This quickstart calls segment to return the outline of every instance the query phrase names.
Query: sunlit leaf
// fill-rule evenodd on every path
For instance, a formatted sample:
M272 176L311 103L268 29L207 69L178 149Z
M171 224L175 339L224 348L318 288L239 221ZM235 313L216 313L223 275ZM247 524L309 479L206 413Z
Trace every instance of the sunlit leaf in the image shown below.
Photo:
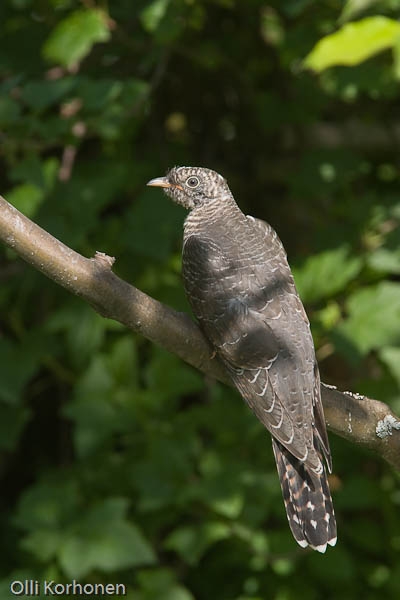
M360 352L366 353L373 348L377 349L387 345L394 345L400 342L400 284L393 282L383 282L374 286L370 286L353 293L349 298L346 304L348 317L338 329Z
M394 76L397 81L400 80L400 39L397 39L393 46L393 60L394 66L393 70Z
M334 249L325 251L314 256L310 256L300 268L294 268L293 273L298 290L303 302L313 302L330 296L342 290L358 273L361 267L361 262L359 258L349 256L349 250L345 245Z
M96 9L81 9L72 13L58 24L52 32L43 47L43 54L46 59L68 67L80 62L91 50L94 44L107 41L110 36L106 15L102 10Z
M394 250L390 250L386 248L379 248L368 256L368 263L371 267L377 271L385 273L391 273L400 274L400 247Z
M148 31L151 32L156 29L163 18L167 10L170 0L153 0L142 10L140 14L140 18L144 28Z
M335 33L326 36L318 42L304 60L304 66L313 70L319 72L336 65L356 65L376 54L388 48L393 47L400 35L400 23L396 20L381 16L366 18L357 22L353 22L345 25Z

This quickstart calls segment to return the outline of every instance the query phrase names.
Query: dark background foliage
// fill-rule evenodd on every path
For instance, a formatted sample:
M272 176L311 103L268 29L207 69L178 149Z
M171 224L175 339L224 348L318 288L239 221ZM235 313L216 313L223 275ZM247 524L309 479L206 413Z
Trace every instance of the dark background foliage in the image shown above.
M318 41L346 23L380 15L397 20L400 1L275 0L173 0L89 2L74 0L5 0L0 7L0 173L2 194L14 205L68 245L89 257L98 249L118 258L114 271L144 291L178 309L188 310L180 279L180 250L184 212L144 184L176 164L209 166L224 174L244 212L266 219L280 232L311 320L323 381L384 400L400 411L400 346L399 53L396 39L382 52L355 60L353 66L335 65L335 56L344 50L341 39L331 51L332 66L317 73L304 68L304 60ZM109 321L23 263L4 247L0 256L0 460L1 598L10 598L9 582L16 579L126 583L129 597L136 600L277 600L333 598L398 598L400 594L400 478L377 458L331 435L334 465L331 483L339 526L339 543L324 556L297 548L287 525L268 436L234 391L212 383L171 355ZM371 48L357 29L347 52L360 41Z

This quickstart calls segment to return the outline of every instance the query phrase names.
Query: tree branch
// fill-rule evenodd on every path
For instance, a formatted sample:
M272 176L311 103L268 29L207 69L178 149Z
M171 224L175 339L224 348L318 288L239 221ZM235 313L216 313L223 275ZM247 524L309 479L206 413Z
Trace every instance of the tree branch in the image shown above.
M114 259L98 252L93 259L87 259L66 246L23 215L0 196L0 239L28 263L59 284L88 302L104 317L114 319L178 356L204 373L225 383L232 384L217 358L212 358L212 350L197 325L185 313L180 313L162 304L116 276L111 269ZM322 383L321 391L328 428L338 435L375 451L400 471L400 422L387 405L376 400L348 392L341 392L331 386Z

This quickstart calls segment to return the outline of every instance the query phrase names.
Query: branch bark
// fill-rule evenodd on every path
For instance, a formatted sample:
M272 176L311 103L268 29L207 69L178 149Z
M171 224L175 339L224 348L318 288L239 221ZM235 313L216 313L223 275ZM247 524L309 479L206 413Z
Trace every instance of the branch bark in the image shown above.
M114 259L99 252L92 259L87 259L65 245L27 218L0 196L0 239L29 264L63 287L87 301L104 317L116 320L181 358L209 376L230 385L230 380L217 358L212 358L212 350L199 328L188 316L164 305L117 277L111 270ZM330 430L340 436L375 451L394 467L400 471L400 420L387 405L377 400L349 392L341 392L331 386L321 383L321 391L327 425Z

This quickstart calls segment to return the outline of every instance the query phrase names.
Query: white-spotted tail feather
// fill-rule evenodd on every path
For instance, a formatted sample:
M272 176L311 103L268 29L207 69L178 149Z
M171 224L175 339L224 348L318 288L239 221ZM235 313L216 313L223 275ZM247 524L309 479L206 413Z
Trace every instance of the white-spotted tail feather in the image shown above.
M337 538L335 516L325 468L318 474L307 469L304 464L295 457L277 441L273 438L273 448L282 490L288 521L294 537L299 545L304 548L308 546L322 553L326 551L327 545L335 546Z

